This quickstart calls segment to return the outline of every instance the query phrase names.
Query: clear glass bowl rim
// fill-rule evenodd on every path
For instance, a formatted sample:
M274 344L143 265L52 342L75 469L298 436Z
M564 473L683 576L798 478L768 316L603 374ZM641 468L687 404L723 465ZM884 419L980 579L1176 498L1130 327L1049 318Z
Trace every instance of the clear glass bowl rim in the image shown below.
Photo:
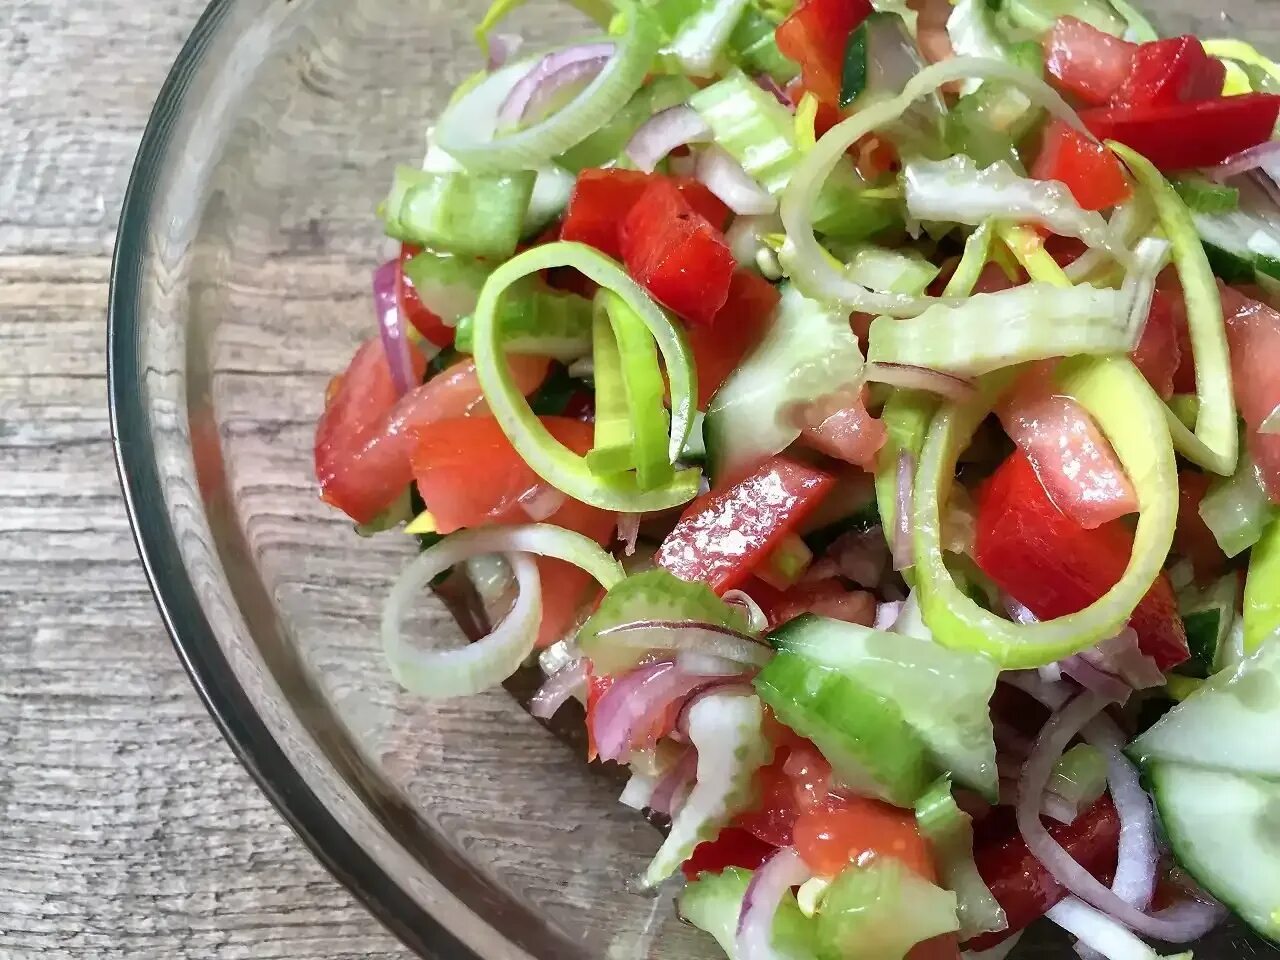
M163 83L144 130L125 193L111 267L107 317L107 377L109 418L118 474L135 543L161 618L182 664L216 724L244 767L318 860L409 948L424 957L442 960L482 960L401 889L324 806L258 716L219 645L188 574L165 503L141 385L140 334L146 320L142 306L146 231L157 196L153 190L166 156L176 118L190 106L192 80L232 9L242 0L211 0L197 21Z

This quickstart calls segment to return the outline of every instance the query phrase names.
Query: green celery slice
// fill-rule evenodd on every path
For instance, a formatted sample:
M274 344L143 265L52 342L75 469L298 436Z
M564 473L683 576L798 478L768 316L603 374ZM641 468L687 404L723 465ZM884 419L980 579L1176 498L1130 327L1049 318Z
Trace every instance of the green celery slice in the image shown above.
M728 957L737 960L736 935L741 906L754 872L737 867L729 867L718 873L704 872L685 886L678 897L678 911L681 918L713 936ZM793 892L786 890L773 920L771 944L778 960L813 960L816 954L813 941L815 925L801 912Z
M1246 451L1240 457L1235 473L1230 477L1216 479L1200 504L1199 513L1227 557L1235 557L1259 541L1264 531L1276 516L1280 515L1280 507L1272 504L1258 476L1253 460Z
M825 892L822 904L816 916L819 956L849 960L902 960L914 945L942 934L957 931L959 927L956 896L935 886L893 857L882 857L864 865L852 864L844 869Z
M979 873L973 857L973 834L971 817L957 806L952 794L950 781L942 777L916 805L917 824L922 837L929 842L944 886L956 894L960 939L968 939L986 932L996 932L1007 929L1008 923L1004 912Z
M974 230L966 240L960 262L945 288L943 294L944 298L963 298L971 295L989 258L992 238L997 222L990 219L985 221Z
M799 74L798 66L782 54L777 45L775 37L777 22L758 9L755 4L749 4L736 24L729 40L730 57L748 73L766 73L778 83L784 86Z
M598 474L619 473L634 468L634 436L623 377L622 362L612 326L605 310L593 310L592 342L593 346L593 375L595 391L594 445L584 458L591 470Z
M1236 411L1224 319L1217 283L1189 210L1172 186L1147 158L1120 143L1108 142L1109 148L1119 155L1153 203L1159 223L1172 246L1173 259L1184 293L1188 325L1194 354L1199 410L1193 438L1184 428L1170 426L1179 453L1208 470L1227 477L1235 471L1239 452Z
M902 453L908 453L914 462L918 462L930 425L939 405L938 397L923 391L896 389L891 393L882 410L881 419L887 430L888 437L877 458L877 469L875 473L876 500L885 537L892 545L897 526L898 460Z
M406 261L403 268L405 276L413 285L420 301L447 325L456 325L459 320L473 312L483 284L494 268L492 264L478 259L423 250Z
M983 399L966 404L946 404L933 420L916 475L914 506L916 572L925 622L942 645L985 652L1006 669L1039 667L1079 652L1115 634L1125 623L1161 571L1171 545L1177 514L1177 485L1175 461L1165 418L1165 407L1127 357L1104 358L1072 357L1060 363L1055 377L1062 393L1080 403L1093 417L1113 447L1137 493L1140 509L1132 555L1122 577L1106 594L1085 609L1065 617L1026 625L1014 624L978 605L957 587L943 560L940 508L951 490L956 460L1010 378L1008 373L988 377L982 385Z
M385 228L388 235L396 239L462 255L504 258L515 252L536 176L533 170L491 175L457 171L435 173L400 165L396 170L392 188L384 206Z
M670 482L674 472L667 447L668 423L664 399L665 386L659 365L654 339L646 325L620 296L607 289L601 289L595 297L595 310L607 316L612 328L621 364L622 377L633 436L633 453L638 484L642 490L652 490Z

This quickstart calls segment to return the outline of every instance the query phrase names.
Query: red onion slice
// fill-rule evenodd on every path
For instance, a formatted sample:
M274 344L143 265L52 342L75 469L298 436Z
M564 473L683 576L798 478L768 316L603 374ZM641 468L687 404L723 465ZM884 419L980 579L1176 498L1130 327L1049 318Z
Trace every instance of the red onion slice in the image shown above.
M1156 839L1155 820L1151 800L1142 788L1137 770L1122 752L1125 737L1106 713L1101 713L1084 728L1084 738L1104 756L1107 764L1108 784L1121 824L1117 867L1111 888L1116 895L1140 911L1148 911L1155 889L1159 855Z
M532 522L540 522L546 520L559 510L566 502L567 496L561 491L549 485L539 483L521 495L517 502Z
M1060 681L1046 680L1038 671L1023 670L1021 671L1005 671L1000 674L1000 680L1023 691L1052 711L1058 710L1070 699L1074 692L1070 685Z
M866 365L866 379L871 382L878 382L901 388L924 390L957 402L968 402L977 396L977 388L971 380L925 367L891 362L875 361Z
M913 484L915 468L915 459L909 452L904 450L899 455L897 466L897 496L894 538L892 547L893 565L895 571L906 569L914 564L914 546L911 528L911 515L913 511Z
M1080 684L1084 689L1096 694L1108 701L1118 704L1126 703L1133 689L1116 677L1099 669L1082 656L1078 655L1061 660L1059 664L1062 672Z
M772 76L766 73L756 74L752 79L759 87L772 95L779 103L793 112L796 106L784 88L777 83Z
M496 116L496 127L499 131L539 119L553 107L558 99L568 91L585 85L603 69L616 50L614 43L596 43L571 47L548 54L539 60L512 88L500 106Z
M877 607L875 619L873 626L875 630L887 631L891 629L901 614L904 605L904 601L881 602Z
M1068 853L1046 830L1039 818L1040 802L1053 767L1069 743L1105 706L1103 698L1086 691L1067 704L1046 723L1024 768L1020 783L1016 815L1019 829L1028 848L1059 884L1077 897L1138 933L1170 943L1185 943L1202 935L1205 918L1191 907L1175 915L1165 913L1149 915L1131 905L1095 878Z
M495 33L488 38L488 52L486 68L489 72L493 72L506 64L519 50L523 45L523 39L519 34L503 33Z
M690 696L716 681L703 675L693 675L681 670L674 661L666 660L641 666L618 678L596 705L592 720L592 729L599 756L605 760L625 761L633 750L649 745L665 732L672 712Z
M777 200L756 181L748 175L739 163L721 147L713 145L704 150L699 157L695 170L695 177L737 215L761 215L773 213L777 208Z
M859 586L873 590L877 588L884 576L890 560L889 549L882 528L877 525L865 531L851 531L841 535L831 545L828 552L837 565L839 573Z
M639 170L651 174L659 162L679 146L710 141L712 137L711 129L698 113L687 105L678 105L656 113L636 130L624 149L626 155Z
M748 629L753 633L763 633L768 627L768 618L758 603L748 594L742 590L734 589L725 592L720 598L726 602L743 607L746 613L748 622Z
M674 813L673 807L679 795L692 785L696 777L697 763L697 751L691 745L672 766L666 771L655 785L649 801L649 807L656 812L670 815Z
M780 954L775 951L772 944L772 933L774 918L784 897L791 888L802 884L812 877L812 872L793 847L781 849L755 871L744 896L737 924L736 944L739 960L781 960Z
M1004 594L1001 599L1010 619L1019 624L1028 624L1040 622L1033 612L1010 595Z
M1078 655L1099 669L1121 678L1134 689L1146 689L1161 686L1166 682L1164 675L1151 657L1142 653L1137 632L1131 627L1125 627L1116 635L1103 641Z
M1275 165L1280 165L1280 141L1271 140L1245 150L1228 158L1220 164L1205 171L1210 178L1218 182L1223 182L1232 177L1257 169L1266 169Z
M397 260L390 260L378 267L373 276L373 297L378 320L380 337L394 386L399 398L415 387L416 383L407 336L399 309L395 290L398 268Z
M534 716L541 719L549 719L568 699L585 695L587 685L588 661L584 658L578 658L568 663L545 681L530 701L529 712Z

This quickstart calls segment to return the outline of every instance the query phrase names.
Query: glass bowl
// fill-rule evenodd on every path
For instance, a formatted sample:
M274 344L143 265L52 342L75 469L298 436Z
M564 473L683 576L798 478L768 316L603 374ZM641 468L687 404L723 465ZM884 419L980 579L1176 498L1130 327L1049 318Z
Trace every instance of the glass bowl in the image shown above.
M710 939L677 921L668 897L647 898L629 887L661 839L645 819L617 803L618 780L583 765L581 749L538 724L503 689L457 702L427 703L399 690L383 666L377 634L380 600L414 547L411 538L390 534L365 540L318 499L312 476L313 431L329 378L343 369L357 344L373 333L369 273L387 252L374 212L395 165L421 156L424 130L456 84L483 64L470 34L486 3L407 0L214 0L195 28L163 88L141 146L120 223L110 310L110 393L120 472L141 553L167 627L196 686L239 757L318 857L412 949L434 958L683 958L719 956ZM1280 49L1280 5L1271 0L1234 0L1222 11L1190 0L1164 0L1155 13L1165 30L1247 36L1264 48ZM516 13L511 26L537 42L561 42L586 28L567 7L537 0ZM1279 953L1237 932L1223 931L1199 954L1209 960ZM459 633L442 604L433 605L417 627L433 636ZM1015 956L1073 957L1063 938L1021 945Z

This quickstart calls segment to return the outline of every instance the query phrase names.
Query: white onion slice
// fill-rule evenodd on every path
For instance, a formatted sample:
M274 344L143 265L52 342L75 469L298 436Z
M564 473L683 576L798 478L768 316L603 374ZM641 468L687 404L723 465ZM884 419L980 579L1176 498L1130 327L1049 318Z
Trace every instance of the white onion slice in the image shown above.
M1230 156L1220 164L1204 171L1210 178L1218 182L1223 182L1232 177L1257 169L1262 169L1270 173L1269 167L1280 164L1280 141L1270 140Z
M1171 246L1168 241L1147 236L1139 242L1133 252L1133 261L1124 279L1122 289L1127 307L1127 326L1131 333L1131 345L1136 348L1143 335L1150 313L1158 275L1168 263Z
M430 698L445 698L470 695L496 686L513 673L533 651L541 615L541 590L537 567L527 554L558 558L587 570L608 590L625 576L620 565L592 540L572 531L544 524L474 529L456 532L421 553L405 566L385 601L381 621L381 640L392 677L409 691ZM409 646L400 630L406 614L432 578L458 563L483 554L506 553L519 588L513 607L489 635L464 647L445 650L422 650Z
M891 601L878 604L873 628L877 630L886 631L890 630L896 622L901 614L905 601Z
M1108 960L1160 960L1160 955L1112 917L1091 907L1075 897L1068 896L1047 911L1046 916L1060 927L1079 939L1080 943ZM1179 959L1190 958L1190 954L1182 954Z
M417 386L403 318L399 310L396 293L398 261L390 260L378 267L373 276L373 297L378 320L380 338L397 396L401 397Z
M697 112L687 105L682 104L659 111L637 128L624 149L625 154L638 169L651 174L660 162L677 147L693 143L709 142L713 136L710 127Z
M781 849L755 871L744 895L738 920L736 938L738 960L782 960L781 955L772 946L773 921L783 898L792 887L802 884L811 878L813 873L793 847L786 847Z
M773 213L777 208L777 200L756 181L748 175L739 163L721 147L713 144L700 153L695 170L695 177L737 215L763 215Z
M726 602L741 606L745 609L748 620L748 630L753 633L762 633L768 628L768 618L760 606L749 594L739 589L732 589L724 593L721 598Z
M866 379L871 382L878 382L901 388L922 390L959 402L968 402L977 396L976 387L971 380L929 368L892 362L876 361L866 365Z
M523 494L517 501L531 522L540 522L549 518L565 504L567 497L563 492L547 484L539 483Z
M501 130L517 126L526 120L539 119L539 112L545 110L563 90L587 82L600 73L617 50L614 43L597 43L574 46L545 55L511 89L497 111L497 129Z
M584 657L572 661L550 676L542 685L530 701L529 712L534 716L541 719L549 719L558 710L560 706L572 697L585 697L588 678L588 662Z

